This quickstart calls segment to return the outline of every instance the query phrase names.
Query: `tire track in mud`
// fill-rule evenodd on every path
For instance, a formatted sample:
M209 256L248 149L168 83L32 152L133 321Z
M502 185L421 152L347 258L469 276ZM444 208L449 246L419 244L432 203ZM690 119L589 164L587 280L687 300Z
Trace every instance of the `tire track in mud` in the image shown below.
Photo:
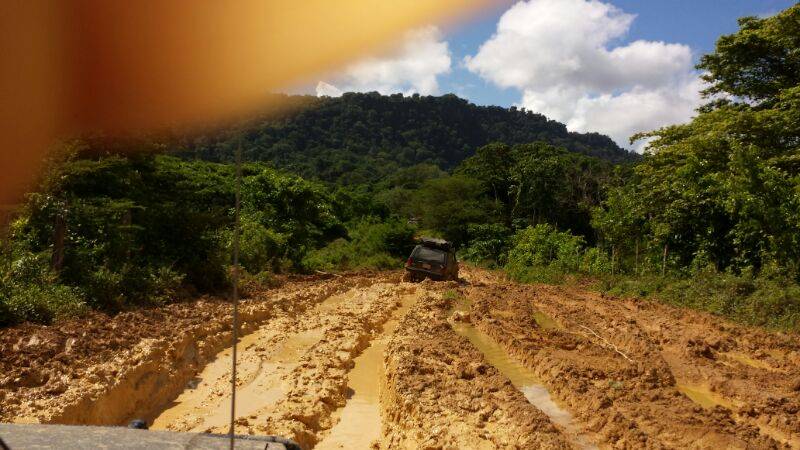
M250 417L255 426L247 431L259 434L276 434L288 437L296 441L304 448L310 448L317 444L336 423L340 409L346 406L349 394L348 377L356 359L381 332L383 326L390 318L394 310L401 306L400 298L405 295L415 295L416 285L403 284L376 284L365 291L357 292L355 296L321 317L328 323L321 339L305 352L294 369L284 377L287 387L285 396L271 407ZM250 427L249 421L237 425Z
M674 375L679 390L706 409L722 408L731 411L733 419L740 423L756 426L762 434L800 450L800 339L795 335L774 332L733 324L705 313L662 305L655 302L608 299L602 296L568 289L556 297L563 303L582 303L591 302L596 305L596 313L609 323L615 318L630 322L655 342L662 357ZM554 298L549 293L545 298Z
M384 421L381 448L394 449L428 448L471 449L515 448L526 449L538 448L559 449L572 448L567 438L553 425L545 414L530 404L522 393L503 375L485 360L482 354L464 337L458 335L447 321L453 300L445 296L430 294L415 305L403 319L388 344L385 359L386 380L381 392L381 405ZM443 286L456 287L454 282Z
M458 297L455 309L449 320L453 328L458 334L467 338L476 349L480 350L486 360L508 378L515 387L522 392L527 400L538 409L547 415L551 422L557 425L566 438L574 447L584 450L595 450L599 447L593 442L597 439L583 430L570 413L554 402L549 391L539 378L530 370L517 361L501 346L471 323L470 308L472 303L464 297Z
M489 279L477 269L470 269L468 277L485 280L463 289L463 293L474 302L472 316L477 327L489 335L515 357L539 376L562 404L566 404L587 429L595 433L603 444L621 448L780 448L780 443L759 432L758 427L735 420L731 411L721 407L706 410L694 403L679 391L671 366L662 355L658 339L641 329L633 318L619 310L631 305L620 305L618 299L606 310L590 299L577 300L558 288L542 286L525 286ZM535 319L543 311L561 327L543 328Z
M274 404L284 393L282 378L296 366L300 356L322 337L322 330L310 325L320 325L309 320L326 304L335 303L348 294L342 293L327 298L313 309L298 317L281 317L270 321L251 334L244 336L239 343L237 359L237 418L241 421L265 405ZM214 432L226 432L229 425L230 411L231 348L226 348L217 355L187 386L174 402L153 421L151 429L167 429L173 431Z
M337 422L315 449L334 449L347 448L364 449L380 445L382 422L380 411L380 389L386 376L383 363L385 350L389 340L399 325L401 319L420 298L422 289L417 287L412 294L401 295L400 306L393 311L389 320L383 325L380 335L375 337L370 344L354 361L354 366L348 374L348 399L346 405L334 414Z
M329 297L302 315L271 320L254 333L245 336L240 344L238 379L236 432L242 434L277 434L291 438L306 448L313 447L338 420L340 409L346 405L348 395L347 382L355 359L372 341L402 302L416 299L417 285L393 283L378 282ZM198 375L196 384L190 385L176 400L175 404L161 413L154 423L154 428L165 428L178 431L227 433L229 416L230 349L226 349Z

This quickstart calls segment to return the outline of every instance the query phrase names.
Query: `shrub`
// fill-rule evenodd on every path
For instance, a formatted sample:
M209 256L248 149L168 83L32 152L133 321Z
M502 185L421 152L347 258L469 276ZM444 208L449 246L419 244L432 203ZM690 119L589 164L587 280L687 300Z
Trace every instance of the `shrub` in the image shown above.
M249 273L246 269L242 269L240 273L239 294L244 298L249 297L263 289L276 287L281 284L281 280L276 277L274 273L268 271L264 271L254 274Z
M124 298L123 291L124 287L123 282L124 277L123 273L117 272L112 270L107 267L102 266L89 274L84 285L91 305L93 308L112 310L119 310L123 303Z
M162 266L156 268L150 272L148 279L149 285L147 289L149 302L159 304L164 304L183 296L182 289L184 279L184 275L169 267Z
M590 247L583 254L581 262L580 271L584 273L592 275L607 274L611 272L611 262L608 256L604 251L597 247Z
M385 269L398 268L414 247L414 229L406 223L396 219L392 219L382 222L375 218L366 218L349 224L348 229L349 240L343 238L335 240L323 248L310 252L303 261L303 267L307 270L349 270L363 268Z
M76 288L60 285L42 285L28 284L26 285L15 285L8 289L5 295L0 298L0 325L10 325L26 321L31 321L41 323L50 323L56 320L80 316L89 310L83 299L83 294Z
M581 257L584 241L582 237L559 231L549 224L540 224L533 227L529 227L517 232L513 238L513 246L509 252L508 259L508 265L513 268L548 267L567 273L577 272L581 264Z
M729 272L718 272L711 265L686 276L645 276L636 278L625 276L612 277L608 276L602 278L599 286L601 290L614 295L625 296L650 297L670 304L702 310L728 318L741 323L785 330L800 330L800 286L793 278L764 272L756 275L751 271L743 271L740 275Z
M469 241L467 247L462 250L461 255L463 259L479 263L487 264L491 266L496 264L501 265L506 263L508 248L511 238L511 230L503 225L499 224L471 224L467 226L467 232L469 236Z
M239 248L239 261L242 267L252 273L258 273L264 271L280 271L281 259L288 253L288 237L274 230L270 229L247 215L243 215L241 221L241 230ZM226 230L224 234L225 246L225 254L230 255L232 250L233 230Z
M348 269L353 267L353 262L355 247L343 237L332 242L323 248L310 252L303 261L303 266L308 270L317 270L328 271L338 269Z

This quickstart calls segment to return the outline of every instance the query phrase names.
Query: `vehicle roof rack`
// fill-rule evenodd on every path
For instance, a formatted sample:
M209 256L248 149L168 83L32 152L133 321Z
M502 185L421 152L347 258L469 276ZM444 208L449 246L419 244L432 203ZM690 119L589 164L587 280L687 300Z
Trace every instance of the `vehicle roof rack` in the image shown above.
M430 237L422 237L420 240L423 245L427 246L441 249L446 250L450 250L452 247L452 243L443 239Z

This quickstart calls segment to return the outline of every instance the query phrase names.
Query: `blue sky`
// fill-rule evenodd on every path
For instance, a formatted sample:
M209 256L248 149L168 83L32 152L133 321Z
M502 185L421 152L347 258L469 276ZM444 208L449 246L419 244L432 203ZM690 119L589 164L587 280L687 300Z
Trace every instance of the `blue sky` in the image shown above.
M337 72L321 76L315 88L304 88L319 95L336 96L348 91L436 95L454 93L477 104L523 107L564 123L570 130L581 132L597 131L608 135L620 145L639 151L643 150L645 142L630 143L628 138L636 133L690 120L703 100L699 93L704 87L695 66L702 54L712 51L717 37L737 31L737 18L748 15L767 17L793 5L789 0L526 0L517 2L502 2L463 24L441 27L433 24L415 29L399 37L395 46L381 54L364 57Z
M683 43L691 47L696 64L700 55L713 51L715 42L720 35L734 33L737 29L737 18L752 15L758 16L771 15L791 6L796 2L789 0L613 0L608 2L628 13L637 14L623 43L639 39ZM455 63L452 72L442 78L441 93L459 92L468 94L469 99L476 104L510 106L518 102L519 94L515 89L499 89ZM463 57L474 53L495 31L498 20L508 7L486 11L472 20L463 23L445 32L454 61L461 61Z

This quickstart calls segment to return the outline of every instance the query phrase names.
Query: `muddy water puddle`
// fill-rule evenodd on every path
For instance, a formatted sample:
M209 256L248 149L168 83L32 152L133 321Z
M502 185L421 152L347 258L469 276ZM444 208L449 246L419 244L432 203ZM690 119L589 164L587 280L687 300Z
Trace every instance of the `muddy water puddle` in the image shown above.
M713 392L708 388L703 386L680 383L676 385L677 390L685 395L696 404L706 409L712 409L717 406L721 406L729 409L734 406L731 402L726 400L721 396Z
M554 319L544 313L540 311L536 311L533 315L536 322L542 329L549 330L554 330L563 329L563 326Z
M370 346L354 359L354 365L348 375L348 385L351 395L346 404L337 414L339 421L319 444L313 448L318 449L366 448L381 438L381 421L379 399L380 382L384 377L383 357L387 342L398 326L401 318L408 312L417 297L416 295L402 295L400 306L394 310L379 336L372 340Z
M785 372L785 370L773 367L768 363L766 361L755 359L746 354L737 352L723 352L721 355L731 360L743 365L759 369L776 372Z
M452 321L451 325L456 333L466 338L483 354L486 361L497 369L511 381L514 386L522 392L527 400L538 409L548 416L551 421L563 428L567 435L580 449L598 449L574 422L573 416L567 411L554 402L547 387L528 369L511 357L503 348L487 335L468 322L464 321ZM468 312L470 307L468 300L461 298L456 303L453 312L464 314ZM537 321L543 328L560 328L558 324L546 315L542 314L541 320L547 323L547 327Z

